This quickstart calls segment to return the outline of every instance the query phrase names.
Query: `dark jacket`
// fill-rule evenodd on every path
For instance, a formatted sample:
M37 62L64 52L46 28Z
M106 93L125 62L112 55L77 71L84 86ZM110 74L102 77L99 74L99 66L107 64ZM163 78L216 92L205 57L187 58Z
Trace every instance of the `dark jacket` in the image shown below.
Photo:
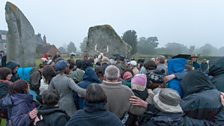
M43 117L43 121L42 119L41 121L37 123L37 126L45 126L43 125L50 126L65 126L65 125L69 119L69 117L66 113L66 112L62 110L57 107L41 106L38 109L38 115Z
M16 67L20 67L18 66L20 65L14 62L11 62L11 61L7 63L6 66L7 68L11 69L13 75L11 79L12 82L16 82L15 81L20 79L18 74L17 73L13 73L13 71Z
M211 80L212 82L216 87L219 91L224 92L224 82L223 84L224 80L224 57L222 58L221 58L218 60L212 65L211 66L209 69L209 75L213 77Z
M30 126L32 124L32 120L29 117L28 113L34 109L36 107L32 99L33 99L31 95L23 94L14 94L12 95L8 95L0 100L0 107L7 108L8 110L8 114L10 122L12 122L13 126Z
M105 103L97 103L95 104L91 103L87 103L86 108L84 110L80 110L76 112L68 122L66 125L67 126L123 126L122 122L120 120L117 116L112 113L108 111L106 111L105 107Z
M89 68L86 68L83 78L83 79L84 80L77 84L79 85L79 86L85 89L91 84L94 83L101 83L101 82L96 74L96 73L93 69L92 67L87 67ZM84 100L83 98L79 98L79 108L81 109L85 106L84 104Z
M193 68L194 66L195 70L199 70L200 68L200 64L196 62L193 62Z
M9 92L9 85L13 84L9 81L1 80L0 81L0 99L6 96Z
M224 120L224 118L220 119L224 113L220 111L223 107L220 100L220 93L210 81L208 77L206 76L201 72L197 71L192 71L194 72L189 72L184 78L181 83L184 93L184 97L181 102L181 106L186 115L193 118L198 119L203 119L208 120L214 122L217 120L223 120L223 121L221 121L221 125L224 125Z
M149 121L143 126L213 126L213 123L208 121L200 120L193 119L188 117L181 113L168 113L160 112L158 113L157 113L155 117L152 117L150 121Z

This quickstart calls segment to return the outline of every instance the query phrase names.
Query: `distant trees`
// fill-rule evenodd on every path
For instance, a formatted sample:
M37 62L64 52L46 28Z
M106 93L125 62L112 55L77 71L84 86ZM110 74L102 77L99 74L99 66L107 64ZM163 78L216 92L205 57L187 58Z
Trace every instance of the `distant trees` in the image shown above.
M137 51L137 35L135 30L129 30L125 32L122 37L123 40L132 47L131 53L132 55L136 53Z
M62 53L66 53L66 49L63 47L59 47L59 49L58 50Z
M139 39L137 48L138 52L138 53L143 54L156 54L156 47L158 47L158 38L156 37L150 37L148 38L142 37L140 38Z
M201 47L198 49L198 53L203 56L213 56L218 55L218 49L210 44L205 44L205 45Z
M74 42L71 41L68 45L67 48L67 53L69 53L76 52L76 48Z
M82 43L80 43L80 46L81 52L85 52L86 51L87 43L88 38L86 37L84 38Z

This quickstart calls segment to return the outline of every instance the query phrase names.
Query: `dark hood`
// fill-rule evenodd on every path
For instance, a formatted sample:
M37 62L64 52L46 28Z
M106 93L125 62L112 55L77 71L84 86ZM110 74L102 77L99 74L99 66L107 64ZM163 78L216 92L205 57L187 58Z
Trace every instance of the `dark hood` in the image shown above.
M182 79L181 84L184 94L184 97L191 94L196 93L207 90L214 89L215 87L211 82L209 79L209 77L205 76L206 75L199 71L192 71L185 75L186 76Z
M223 57L219 59L212 64L211 65L209 69L209 75L214 76L221 75L219 74L224 74L224 57Z
M45 106L40 106L38 109L38 113L42 115L49 115L53 113L57 113L58 112L67 114L66 113L66 112L60 109L59 108L59 107Z
M17 105L23 102L27 103L28 104L32 104L33 100L33 97L31 95L23 94L14 94L12 95L7 95L7 96L3 98L3 106L8 106Z
M18 66L19 68L19 64L18 64L14 62L11 61L7 63L6 66L8 68L12 70Z
M101 82L96 74L96 73L93 69L92 67L88 67L85 71L85 73L83 77L83 78L84 81L88 81L94 83L100 83Z
M18 93L18 94L11 95L11 99L12 99L14 105L17 105L22 102L28 103L28 104L33 102L33 98L32 95L22 94Z

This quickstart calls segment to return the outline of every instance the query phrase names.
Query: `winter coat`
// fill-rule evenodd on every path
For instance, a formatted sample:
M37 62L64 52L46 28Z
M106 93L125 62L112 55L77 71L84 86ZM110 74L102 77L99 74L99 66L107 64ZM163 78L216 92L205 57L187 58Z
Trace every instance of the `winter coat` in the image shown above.
M101 83L101 82L96 74L96 73L93 69L92 67L88 67L85 71L83 78L83 79L84 80L77 84L84 89L86 89L90 84L95 83ZM83 109L85 105L84 103L84 99L80 97L79 96L78 102L79 100L79 108L82 109Z
M32 124L32 120L29 117L28 113L34 109L36 107L33 101L32 95L22 94L17 93L19 94L8 95L0 100L0 107L7 108L8 112L8 117L10 121L8 122L10 123L14 126L30 126Z
M209 69L209 75L213 77L211 80L212 82L216 87L219 91L224 92L224 82L223 84L224 80L224 57L222 58L221 58L218 60L212 65L211 66Z
M179 73L185 72L184 71L186 63L187 65L187 60L183 58L177 58L169 60L168 65L168 75ZM180 80L177 78L174 79L168 82L168 88L169 88L173 89L177 91L181 97L183 96L183 92L181 87L180 84Z
M33 68L31 67L28 67L24 68L18 68L17 72L20 78L20 79L24 80L28 82L30 82L30 77L33 70Z
M60 96L59 104L59 108L65 111L70 116L72 116L77 109L76 108L74 101L73 95L73 91L76 92L82 96L85 96L86 92L85 90L81 88L76 84L74 82L71 78L69 78L64 74L59 74L55 76L51 81L48 88L51 90L52 89L56 89Z
M124 118L122 117L128 112L129 112L135 115L140 115L144 113L145 111L145 109L143 108L134 106L130 104L129 99L130 97L134 95L134 94L131 89L126 86L122 85L122 83L120 82L112 82L104 81L100 86L102 87L107 97L107 100L106 109L115 114L120 118Z
M76 70L72 72L69 76L71 78L77 83L81 82L83 79L84 73L86 73L82 70L78 68Z
M42 119L41 121L37 123L37 126L46 126L44 125L49 126L65 126L65 125L69 119L69 117L66 113L66 112L62 110L57 107L44 106L40 106L38 109L38 115L43 117L43 121Z
M136 96L140 98L145 101L148 97L148 93L146 88L144 91L140 91L133 89L135 90L132 90L135 96Z
M202 72L196 71L192 71L187 74L182 81L181 84L184 93L184 97L181 102L181 106L186 115L193 118L198 119L202 119L211 121L217 123L217 120L220 120L219 125L224 125L224 120L223 116L224 116L222 111L223 107L220 100L220 93L211 82L207 76L205 76Z
M200 68L200 64L196 62L193 62L193 66L195 70L199 70Z
M212 126L215 125L211 122L203 120L198 120L190 118L181 113L168 113L160 112L158 113L153 117L145 124L142 126Z
M122 122L120 120L117 116L112 113L108 111L106 111L105 107L105 103L94 103L96 104L91 103L87 103L86 107L82 110L77 111L68 122L66 125L67 126L123 126Z
M0 80L0 99L4 97L9 93L9 88L11 87L9 87L12 83L12 82L4 80Z
M20 65L14 62L11 62L11 61L7 63L6 66L7 68L11 69L12 72L13 72L13 71L16 67L20 67L18 66ZM13 74L12 78L11 79L12 82L14 82L20 79L17 73L12 73Z

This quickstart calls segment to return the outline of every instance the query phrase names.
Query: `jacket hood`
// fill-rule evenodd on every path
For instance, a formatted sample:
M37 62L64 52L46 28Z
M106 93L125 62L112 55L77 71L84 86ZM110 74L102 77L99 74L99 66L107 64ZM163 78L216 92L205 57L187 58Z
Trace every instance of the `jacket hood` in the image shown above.
M183 72L185 68L186 63L187 65L187 60L183 58L177 58L173 59L170 59L168 62L168 74L178 73L179 72Z
M184 94L184 97L191 94L196 93L207 90L214 89L215 87L211 82L207 76L201 72L199 71L193 71L191 72L190 72L182 79L181 84Z
M56 107L44 106L40 106L38 109L38 113L42 115L49 115L53 113L60 112L61 113L65 113L66 115L66 112L60 109L58 108L60 107Z
M17 105L21 103L22 102L26 102L28 105L30 103L31 105L33 101L33 97L31 95L23 94L14 94L12 95L7 95L7 96L3 98L2 105L4 106L8 106Z
M182 125L184 121L183 116L183 114L180 114L176 113L178 114L174 113L176 114L168 113L169 114L163 113L158 113L156 117L154 117L151 119L152 123L157 125L160 126L180 126Z
M83 80L86 81L92 82L95 83L100 83L101 82L96 74L96 73L93 69L92 67L88 67L85 71L85 73L83 77Z
M212 64L209 69L209 75L216 76L222 74L224 74L224 57L223 57L219 59Z
M12 70L18 66L19 68L19 64L18 64L14 62L11 61L7 63L6 66L8 68Z

